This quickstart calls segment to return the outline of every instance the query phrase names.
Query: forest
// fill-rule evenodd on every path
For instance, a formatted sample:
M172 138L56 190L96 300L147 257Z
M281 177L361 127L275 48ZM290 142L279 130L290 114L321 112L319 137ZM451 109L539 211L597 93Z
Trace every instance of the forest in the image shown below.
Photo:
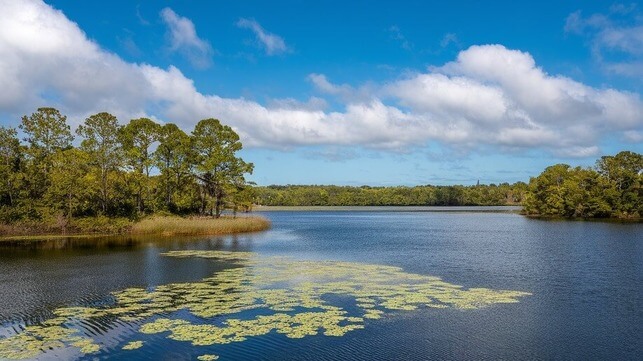
M148 118L134 119L121 126L116 117L106 112L90 115L73 133L65 115L53 108L40 108L32 114L23 116L19 126L24 138L19 140L17 128L0 127L0 222L7 224L26 222L58 225L62 229L74 218L93 219L135 218L155 213L168 214L206 214L218 218L225 208L240 209L252 203L250 187L244 177L253 172L253 164L245 162L236 153L243 148L238 135L228 126L215 119L205 119L198 122L190 135L171 123L160 124Z
M597 160L595 166L590 168L572 167L566 164L558 164L548 167L538 176L531 179L523 200L523 213L530 215L575 218L605 218L640 219L643 214L643 155L629 151L623 151L613 156L604 156Z
M472 206L519 205L528 185L520 181L514 184L503 183L498 185L493 184L487 185L465 186L458 185L450 186L435 186L434 185L383 187L359 186L307 185L273 185L265 187L255 187L256 201L260 205L281 206Z
M643 158L640 154L624 150L614 156L604 156L597 160L595 167L572 167L566 164L558 164L548 167L539 175L530 179L529 184L523 182L468 186L457 185L447 186L424 185L409 187L404 186L390 187L314 185L274 185L254 188L256 202L261 205L278 206L477 206L522 205L524 215L575 218L607 218L640 219L643 214Z

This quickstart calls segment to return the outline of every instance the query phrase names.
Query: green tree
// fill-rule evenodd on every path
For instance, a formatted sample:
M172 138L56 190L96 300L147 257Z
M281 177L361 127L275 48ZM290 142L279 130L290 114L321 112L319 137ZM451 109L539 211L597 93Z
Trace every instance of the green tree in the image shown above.
M0 127L0 204L3 205L5 204L11 207L15 206L17 202L17 198L20 188L21 169L23 157L23 151L18 138L16 130L12 128Z
M111 204L110 199L113 189L110 180L110 175L120 167L122 163L122 154L118 137L119 127L118 122L116 117L106 112L102 112L86 118L84 124L80 125L76 131L76 133L84 138L81 144L81 149L89 155L91 165L93 169L97 174L97 178L99 182L99 193L100 210L102 214L106 214Z
M529 194L525 199L523 204L524 210L527 214L533 214L559 216L566 216L565 203L565 193L563 187L563 183L568 176L569 165L565 164L557 164L548 167L537 177L531 178L529 185Z
M192 149L191 138L177 126L171 123L163 125L160 131L159 144L154 154L157 166L161 173L161 188L164 189L164 200L165 208L169 210L174 211L181 207L176 203L182 203L184 207L186 202L178 202L182 194L189 192L188 188L190 184L191 171L191 167L194 160L194 155Z
M30 116L23 116L20 127L27 136L25 139L29 146L30 155L38 160L43 160L57 151L69 148L73 139L69 126L66 122L67 117L63 115L55 108L50 108L45 107L36 109L38 110ZM48 164L45 164L45 171L48 170Z
M59 210L64 212L67 222L72 219L73 214L87 208L92 191L92 187L90 185L93 181L88 171L90 159L89 154L76 148L73 148L55 153L51 158L52 168L49 174L51 185L47 190L45 196L49 204L54 209Z
M256 194L254 185L257 185L253 182L248 182L247 184L233 185L230 188L229 192L230 204L229 208L233 210L233 215L235 218L238 211L246 212L250 212L252 210L253 204L256 198Z
M560 164L548 167L538 176L531 179L523 198L523 207L526 214L572 217L593 218L602 217L639 218L643 212L643 191L641 185L643 181L643 157L639 154L633 152L625 151L613 156L604 156L596 162L596 168L572 168L568 165Z
M134 173L130 178L134 184L136 196L136 208L140 214L145 211L147 201L151 198L151 190L150 173L155 163L153 156L152 147L159 139L160 135L161 126L148 118L132 119L128 124L120 129L119 136L124 152L126 162Z
M38 108L36 112L29 116L22 116L20 127L26 135L25 141L28 143L27 153L29 161L25 169L26 174L25 179L25 185L28 189L29 193L29 197L32 201L30 205L34 206L38 203L41 203L41 199L49 185L49 180L48 173L52 167L50 157L56 152L69 148L73 139L69 126L66 122L66 116L62 115L56 108Z
M192 134L193 145L196 155L195 169L196 175L202 185L203 192L202 212L209 208L209 213L218 218L223 210L225 204L226 190L231 185L245 184L244 174L253 172L253 164L245 162L235 154L243 148L238 135L231 127L220 124L219 120L210 118L202 120L197 124Z
M623 151L613 156L604 156L597 161L596 168L601 175L606 178L610 186L606 193L609 197L609 201L613 206L614 210L622 217L640 217L643 213L643 190L642 186L643 182L643 156L637 153L627 151Z

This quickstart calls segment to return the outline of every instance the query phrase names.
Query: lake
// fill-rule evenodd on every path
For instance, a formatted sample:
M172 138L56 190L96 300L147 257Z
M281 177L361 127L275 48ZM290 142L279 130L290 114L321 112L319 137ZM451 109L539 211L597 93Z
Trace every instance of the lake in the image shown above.
M370 360L589 359L636 360L643 352L643 224L542 220L526 218L503 208L415 209L306 210L258 212L272 221L273 229L262 233L224 237L158 238L106 238L87 240L59 240L27 245L0 245L0 354L43 359L162 359L279 360Z

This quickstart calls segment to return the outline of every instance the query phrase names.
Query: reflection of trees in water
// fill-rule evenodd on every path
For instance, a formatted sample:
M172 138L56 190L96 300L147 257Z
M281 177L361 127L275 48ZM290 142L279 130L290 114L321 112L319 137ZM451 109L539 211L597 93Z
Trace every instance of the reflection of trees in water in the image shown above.
M206 245L216 249L229 248L233 250L246 251L250 249L251 238L237 235L205 237L203 236L168 236L168 237L149 235L138 235L134 236L129 235L125 236L109 236L57 237L52 239L6 240L0 241L0 249L5 250L11 250L16 252L38 250L58 250L116 248L131 249L149 246L161 247L166 246L178 249L188 249Z
M188 282L201 279L229 267L241 267L237 265L195 259L191 261L161 257L159 253L170 250L208 249L247 250L252 246L250 236L240 236L233 240L230 236L208 237L177 237L129 236L123 237L70 238L27 243L26 246L1 242L0 257L0 324L37 324L53 316L52 310L63 305L76 304L90 305L104 303L112 290L130 287L145 287L174 282Z

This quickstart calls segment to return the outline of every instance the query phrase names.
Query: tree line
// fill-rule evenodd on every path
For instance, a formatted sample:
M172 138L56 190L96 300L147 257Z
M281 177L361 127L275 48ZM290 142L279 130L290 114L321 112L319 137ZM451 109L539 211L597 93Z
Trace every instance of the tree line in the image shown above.
M89 116L73 133L66 117L55 108L39 108L34 114L22 116L19 128L25 138L19 140L17 128L0 127L0 222L13 223L22 221L67 222L75 217L93 217L98 216L135 218L158 212L177 214L199 213L219 217L224 209L247 210L254 204L277 206L418 206L523 205L525 214L533 215L592 218L599 217L640 218L643 213L643 155L627 151L599 158L595 167L585 168L559 164L548 167L539 176L531 178L528 185L522 182L469 186L435 186L431 185L389 187L314 185L275 185L254 188L244 177L253 172L253 164L246 162L236 154L243 148L239 137L231 128L212 118L200 120L189 135L172 123L160 124L148 118L133 119L121 126L115 116L105 112Z
M548 167L538 176L531 179L523 202L524 212L530 215L551 216L577 218L635 218L640 219L643 215L643 155L629 151L623 151L613 156L604 156L597 160L595 166L590 168L572 167L566 164L558 164Z
M243 148L238 135L228 126L213 118L200 120L189 135L172 123L160 124L148 118L133 119L121 126L114 115L104 112L89 116L73 133L66 116L53 108L39 108L34 114L22 116L19 128L25 137L19 140L17 128L0 127L0 221L8 223L26 220L43 221L54 219L67 221L73 218L98 216L135 218L147 214L165 212L176 214L199 213L219 217L225 208L249 207L251 190L244 176L253 172L253 164L245 162L236 153Z
M409 187L404 186L390 187L315 185L274 185L254 188L255 199L258 204L272 206L476 206L523 205L523 213L528 215L575 218L618 218L641 219L643 215L643 155L629 151L624 151L612 156L604 156L599 159L594 167L572 167L566 164L557 164L546 168L539 176L531 178L528 185L524 182L469 186L456 185L448 186L425 185Z
M387 187L315 185L274 185L254 188L257 204L273 206L475 206L516 205L522 203L522 197L528 185L523 182L518 182L514 184L503 183L498 185L493 184L487 185L465 186L458 185L450 186L439 186L427 185L407 187L408 186Z

